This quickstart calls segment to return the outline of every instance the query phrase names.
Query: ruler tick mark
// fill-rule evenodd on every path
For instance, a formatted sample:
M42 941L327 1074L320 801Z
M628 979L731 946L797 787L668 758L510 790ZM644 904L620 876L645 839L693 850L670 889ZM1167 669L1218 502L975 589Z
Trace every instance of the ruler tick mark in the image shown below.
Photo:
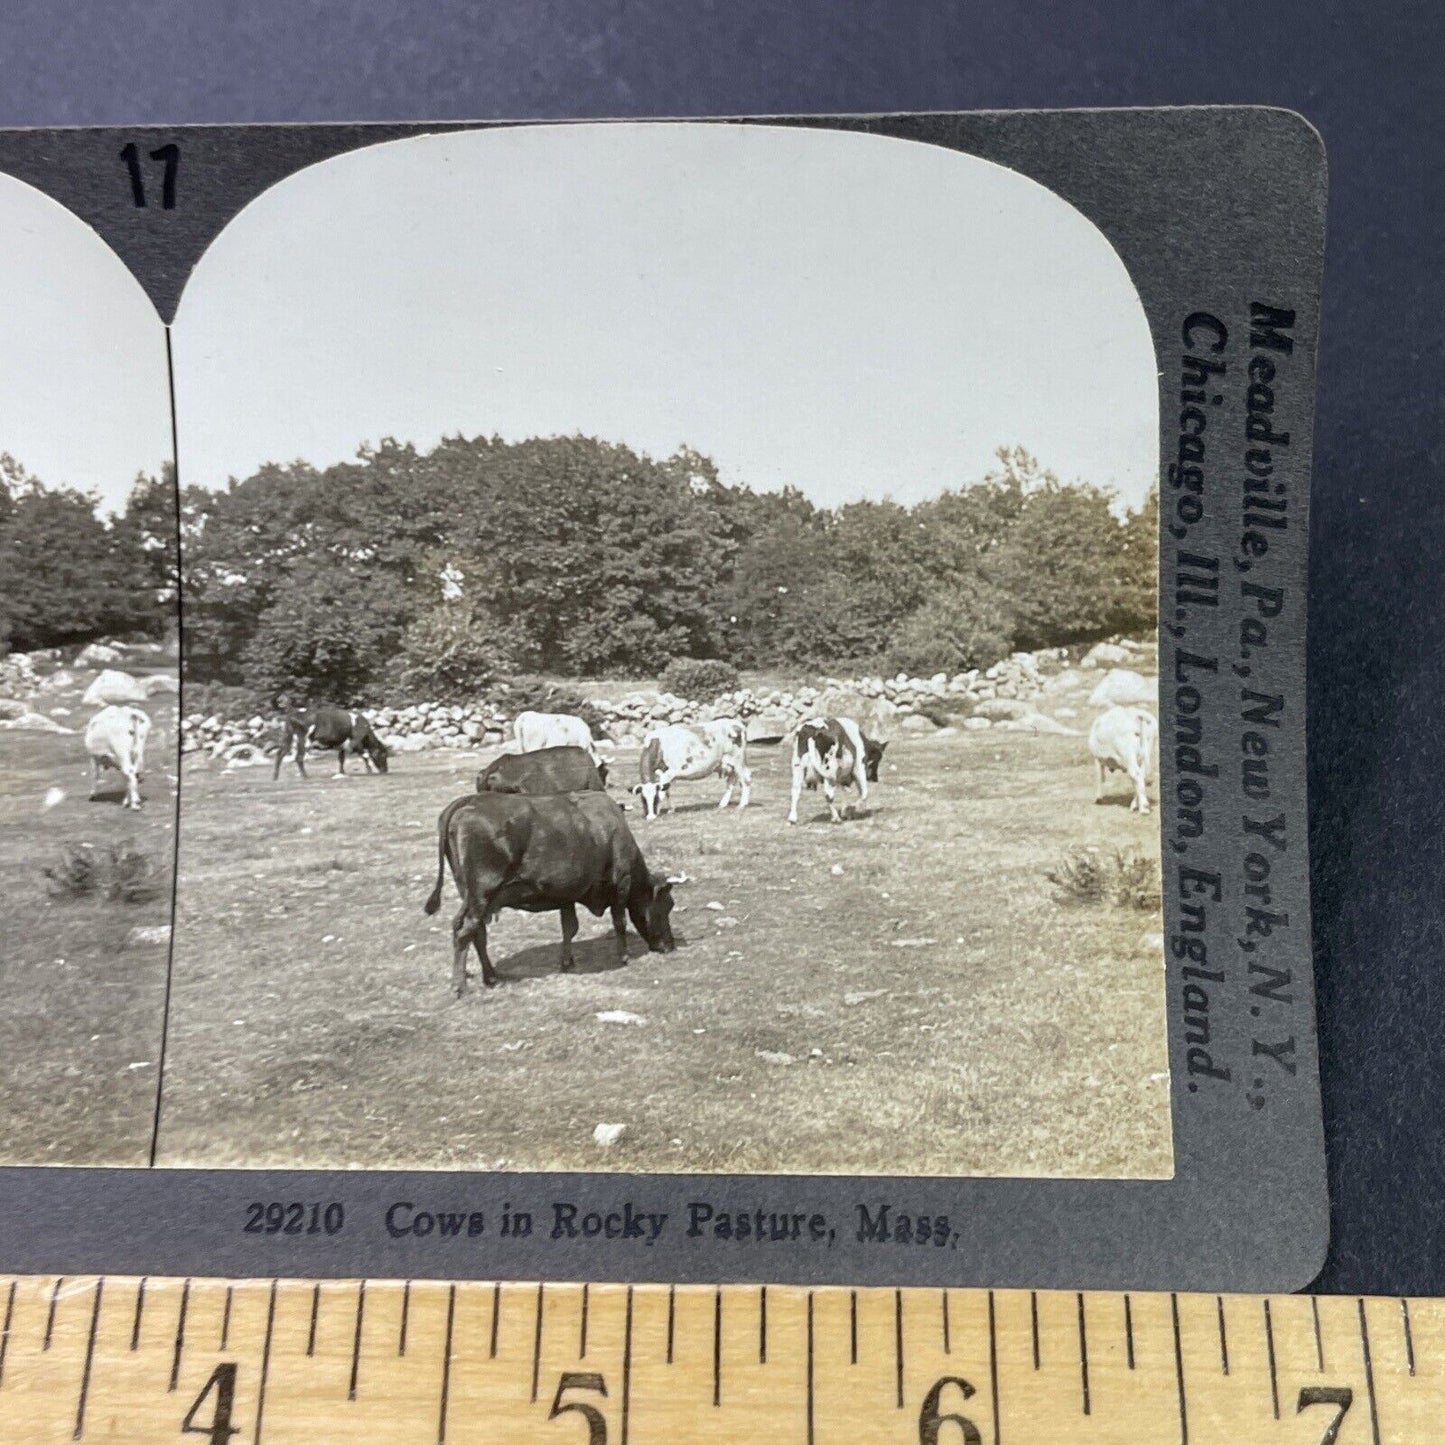
M1407 1360L1408 1374L1413 1377L1416 1372L1415 1356L1408 1300L1402 1298L1400 1302L1402 1323Z
M1180 1445L1188 1445L1189 1440L1187 1410L1183 1364L1181 1330L1177 1294L1171 1293L1170 1297L1173 1334L1178 1408L1180 1423ZM1221 1301L1220 1322L1223 1318Z
M902 1410L904 1403L904 1353L903 1330L903 1309L901 1289L895 1289L895 1368L896 1390L896 1408Z
M1030 1296L1031 1327L1032 1333L1032 1354L1033 1368L1036 1372L1040 1367L1040 1350L1037 1293L1031 1291Z
M582 1288L579 1351L579 1359L585 1359L587 1352L589 1309L589 1284L585 1281Z
M495 1359L497 1355L499 1327L502 1295L500 1282L494 1284L493 1291L493 1303L490 1333L489 1358Z
M86 1406L93 1364L98 1323L104 1284L104 1278L98 1278L95 1287L91 1319L77 1406L77 1413L72 1438L77 1441L83 1437Z
M176 1389L183 1348L190 1287L190 1280L186 1279L183 1284L174 1344L172 1365L167 1392L172 1392Z
M347 1399L353 1402L356 1398L361 1350L365 1301L365 1281L359 1284L356 1310L352 1357Z
M942 1335L944 1352L946 1356L951 1353L949 1301L947 1288L941 1292Z
M1230 1373L1230 1369L1224 1308L1221 1296L1216 1296L1218 1331L1222 1373L1227 1377Z
M544 1285L540 1282L537 1290L532 1363L531 1394L531 1401L536 1402L538 1398L540 1361L543 1325L544 1297Z
M256 1419L252 1445L261 1445L267 1382L275 1316L278 1283L274 1278L270 1284L267 1320L264 1338L256 1412Z
M807 1298L806 1354L806 1395L805 1402L806 1436L807 1445L814 1445L815 1410L814 1343L814 1295L810 1289Z
M722 1294L719 1286L715 1291L713 1357L713 1407L720 1407L721 1399L721 1338L722 1316Z
M850 1362L856 1366L858 1360L857 1304L857 1293L854 1289L850 1294Z
M998 1394L998 1365L997 1352L994 1291L990 1290L988 1294L989 1359L993 1422L993 1445L1000 1445L1001 1437L1001 1415Z
M621 1423L621 1445L628 1445L630 1416L630 1379L632 1362L633 1287L627 1286L624 1340L622 1396Z
M1085 1303L1083 1293L1079 1291L1076 1295L1077 1305L1082 1406L1082 1411L1085 1416L1091 1415L1091 1407L1086 1326Z
M1370 1414L1373 1445L1380 1445L1379 1425L1372 1359L1364 1301L1361 1297L1357 1302L1362 1352L1370 1409Z
M129 1346L130 1352L135 1352L138 1348L147 1281L143 1276L138 1283L136 1303L132 1331Z
M759 1364L766 1364L767 1360L767 1286L760 1286L759 1309Z
M18 1282L12 1279L8 1292L6 1308L3 1325L0 1329L0 1385L3 1385L6 1355L8 1351L8 1346L13 1318Z
M226 1289L220 1338L218 1349L223 1353L228 1347L230 1324L233 1304L233 1286L228 1285Z
M42 1347L44 1351L49 1351L51 1347L59 1293L64 1281L61 1277L56 1279L50 1295L46 1327Z
M445 1445L448 1421L449 1393L456 1287L453 1283L449 1288L444 1344L443 1366L440 1393L438 1435L438 1445ZM494 1326L497 1306L494 1302Z
M320 1286L319 1282L313 1286L306 1355L310 1357L314 1356L319 1310Z
M1314 1338L1317 1360L1317 1367L1320 1372L1324 1371L1325 1365L1318 1305L1318 1299L1312 1296L1310 1301L1311 1305Z
M1133 1332L1131 1299L1127 1292L1123 1299L1127 1366L1131 1370L1135 1369L1134 1336Z
M401 1309L398 1340L398 1357L404 1357L406 1353L407 1338L409 1319L410 1280L406 1280L404 1284Z
M1267 1297L1263 1302L1263 1313L1273 1413L1276 1420L1280 1419L1277 1368L1270 1301Z
M666 1360L668 1364L673 1363L674 1347L675 1312L675 1285L670 1285L668 1295L667 1347Z

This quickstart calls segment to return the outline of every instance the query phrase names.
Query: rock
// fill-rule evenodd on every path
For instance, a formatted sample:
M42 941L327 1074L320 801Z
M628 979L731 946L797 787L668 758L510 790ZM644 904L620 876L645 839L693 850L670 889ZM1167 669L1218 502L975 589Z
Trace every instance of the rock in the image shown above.
M1114 643L1102 642L1092 647L1080 661L1080 666L1086 668L1115 667L1131 660L1131 653L1125 648Z
M1070 707L1058 707L1054 709L1054 716L1061 719L1072 719L1078 716L1077 709Z
M7 698L0 698L0 720L9 720L19 718L29 713L30 709L27 703L19 699Z
M845 1006L854 1006L878 997L884 996L888 992L884 989L875 989L871 990L861 990L845 992L844 997Z
M103 668L109 665L123 660L124 654L120 648L108 644L96 642L88 645L77 655L76 665L87 668L98 667Z
M929 717L915 713L904 717L899 724L900 730L906 733L933 735L937 730L937 726Z
M628 1025L646 1025L646 1018L625 1010L613 1009L599 1012L595 1014L596 1020L600 1022Z
M974 705L974 716L988 719L991 722L1020 718L1035 710L1023 700L996 697L983 699Z
M75 674L67 669L61 668L43 678L39 684L40 688L45 691L57 691L77 686L79 681Z
M126 936L124 946L127 949L143 947L168 946L171 936L171 926L167 924L160 925L132 927Z
M21 716L12 717L0 720L0 729L10 730L46 732L70 735L75 731L56 722L51 718L42 714L30 712L22 712Z
M989 718L975 715L963 720L961 726L967 731L982 731L990 728L992 724Z
M1043 690L1050 694L1075 691L1084 687L1087 681L1078 671L1071 669L1066 669L1045 680Z
M843 865L839 863L835 863L830 866L830 876L844 876L845 871Z
M179 684L177 678L170 674L155 674L145 678L143 684L145 695L151 697L163 694L168 695L175 695L179 693Z
M795 1057L789 1053L783 1052L759 1049L754 1051L757 1058L768 1064L779 1066L788 1066L796 1062Z
M146 700L147 694L144 684L129 674L119 670L105 669L94 679L83 695L82 701L87 705L100 707L109 704L137 703Z
M1090 706L1098 708L1144 704L1157 706L1158 696L1158 678L1146 678L1137 672L1127 669L1111 669L1094 689L1089 698Z
M617 1142L625 1131L627 1125L614 1123L599 1123L594 1129L592 1137L594 1143L601 1147L610 1147Z
M226 750L223 755L228 767L264 766L271 760L263 749L250 742L242 742Z
M48 810L63 802L67 795L64 789L53 785L47 790L42 802L42 807Z
M747 720L747 738L749 743L763 743L781 741L792 728L795 719L789 714L777 708L757 713Z
M1039 712L1033 712L1017 720L1013 723L1018 730L1041 734L1049 734L1069 736L1078 736L1078 731Z

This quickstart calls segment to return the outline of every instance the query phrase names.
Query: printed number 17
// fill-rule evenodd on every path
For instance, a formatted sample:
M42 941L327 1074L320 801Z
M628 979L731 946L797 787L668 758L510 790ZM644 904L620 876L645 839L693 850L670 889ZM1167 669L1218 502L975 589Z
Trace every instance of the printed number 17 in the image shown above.
M169 142L148 153L149 160L163 162L161 197L161 209L175 209L176 193L176 180L180 156L179 146ZM144 209L148 204L140 152L134 142L125 144L119 155L127 167L134 206Z

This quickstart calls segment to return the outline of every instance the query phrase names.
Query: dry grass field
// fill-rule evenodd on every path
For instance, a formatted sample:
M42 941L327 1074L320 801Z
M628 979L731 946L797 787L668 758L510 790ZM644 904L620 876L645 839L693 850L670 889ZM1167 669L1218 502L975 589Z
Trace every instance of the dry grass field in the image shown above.
M0 961L0 1164L144 1165L148 1159L153 1125L164 1008L167 950L164 942L126 945L132 929L170 923L170 877L175 809L176 733L174 699L155 698L145 705L153 720L146 757L145 808L138 814L122 809L123 783L113 771L96 802L89 802L90 770L80 733L92 710L66 694L51 695L73 709L63 720L75 735L0 731L0 880L6 904ZM96 896L52 899L42 868L60 862L65 845L129 845L154 859L160 892L148 902L127 903ZM53 787L66 795L47 808L45 798Z
M1098 808L1083 738L964 733L894 742L864 815L831 827L820 794L805 794L800 826L787 827L787 758L782 748L754 749L754 806L718 813L716 781L676 787L677 812L648 825L628 814L651 865L691 875L678 894L676 953L649 955L632 933L629 963L614 964L608 920L584 917L575 973L557 972L557 915L503 914L490 933L501 984L454 1001L449 990L452 883L436 919L420 911L436 869L435 815L452 796L471 791L480 756L438 752L397 757L390 775L331 780L329 759L318 759L310 780L189 759L184 776L175 972L159 1153L162 1165L1017 1175L1166 1176L1172 1171L1159 919L1146 911L1058 902L1044 872L1080 844L1157 851L1157 824L1128 812L1122 785ZM610 1148L593 1142L597 1124L626 1126ZM629 781L635 753L619 753L618 777ZM602 1021L613 1010L640 1021Z

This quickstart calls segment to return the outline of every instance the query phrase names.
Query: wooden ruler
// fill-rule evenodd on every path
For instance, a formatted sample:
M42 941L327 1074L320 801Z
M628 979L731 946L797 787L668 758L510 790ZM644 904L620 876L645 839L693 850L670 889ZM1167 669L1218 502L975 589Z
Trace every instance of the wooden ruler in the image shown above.
M249 1445L340 1441L523 1445L677 1445L692 1441L812 1445L877 1441L913 1445L1044 1445L1048 1442L1340 1445L1440 1440L1445 1429L1445 1300L1425 1300L907 1289L692 1286L0 1277L0 1442L230 1440Z

